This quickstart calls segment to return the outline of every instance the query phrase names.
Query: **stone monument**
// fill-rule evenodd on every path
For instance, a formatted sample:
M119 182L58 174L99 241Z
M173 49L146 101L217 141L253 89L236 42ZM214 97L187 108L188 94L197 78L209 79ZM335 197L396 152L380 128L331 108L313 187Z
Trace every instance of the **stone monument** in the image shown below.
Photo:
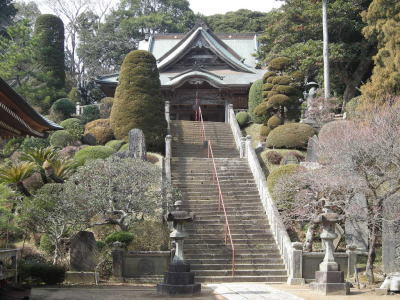
M164 282L157 285L157 293L160 295L181 295L188 294L192 295L200 293L201 289L201 284L194 282L195 273L190 271L190 263L185 262L183 248L184 238L188 236L184 228L185 223L193 222L193 215L181 210L182 201L177 201L175 204L175 210L166 215L166 220L169 222L173 222L173 230L170 235L171 238L175 244L176 249L173 257L168 269L164 276Z
M316 281L310 284L311 289L314 291L324 295L345 295L349 294L349 284L344 281L344 272L339 270L339 265L335 262L334 253L334 246L333 242L337 235L335 232L335 224L340 220L340 216L332 210L333 206L329 201L325 200L324 212L315 218L314 223L321 224L323 229L320 237L325 246L325 256L319 267L319 271L316 271L315 277Z
M317 135L313 135L315 136L309 138L307 146L307 150L306 161L309 162L317 162L318 160L318 154L319 140Z
M145 137L142 130L136 128L129 131L128 146L128 157L135 158L143 160L147 160L146 149Z
M70 239L70 248L69 252L70 256L70 265L71 271L66 272L66 281L74 283L94 283L96 276L95 270L97 262L96 260L97 252L97 244L94 236L92 232L84 231L80 231Z
M399 198L396 194L391 197L385 199L384 203L382 227L382 253L383 271L387 274L391 274L400 272L400 223L399 219L400 209L398 205L399 201Z
M368 248L368 237L369 233L368 224L368 214L367 201L365 195L362 193L357 193L350 199L347 211L348 211L345 222L345 234L346 244L355 246L357 250L365 252Z

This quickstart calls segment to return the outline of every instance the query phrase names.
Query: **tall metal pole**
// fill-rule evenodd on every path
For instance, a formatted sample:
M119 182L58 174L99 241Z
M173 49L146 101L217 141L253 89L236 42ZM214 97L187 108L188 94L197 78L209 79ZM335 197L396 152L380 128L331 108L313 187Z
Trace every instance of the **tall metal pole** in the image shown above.
M329 45L328 47L329 42L328 33L328 23L327 8L327 4L328 0L322 0L323 14L323 47L324 69L324 85L325 99L328 99L330 96L330 87L329 56Z

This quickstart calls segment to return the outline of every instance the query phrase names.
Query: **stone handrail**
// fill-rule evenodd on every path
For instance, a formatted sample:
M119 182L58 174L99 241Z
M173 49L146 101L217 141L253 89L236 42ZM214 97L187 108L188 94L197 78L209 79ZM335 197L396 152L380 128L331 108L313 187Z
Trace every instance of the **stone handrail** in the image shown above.
M302 282L301 250L296 250L293 246L276 206L272 199L267 187L264 173L260 165L258 158L252 145L252 141L250 136L246 137L245 143L243 143L243 138L233 110L233 106L229 106L228 111L229 121L235 140L236 144L240 151L247 159L258 189L262 203L270 224L271 230L273 233L288 272L288 284L297 283Z

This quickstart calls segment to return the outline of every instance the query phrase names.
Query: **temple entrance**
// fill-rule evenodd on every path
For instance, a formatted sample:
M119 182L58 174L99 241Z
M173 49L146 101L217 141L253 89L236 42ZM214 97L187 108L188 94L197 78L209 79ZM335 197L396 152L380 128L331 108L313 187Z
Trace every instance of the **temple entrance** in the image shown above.
M206 104L201 106L204 121L223 122L225 121L225 106L217 104ZM171 115L171 120L184 120L195 121L195 117L194 104L192 105L177 104L171 106L170 117Z

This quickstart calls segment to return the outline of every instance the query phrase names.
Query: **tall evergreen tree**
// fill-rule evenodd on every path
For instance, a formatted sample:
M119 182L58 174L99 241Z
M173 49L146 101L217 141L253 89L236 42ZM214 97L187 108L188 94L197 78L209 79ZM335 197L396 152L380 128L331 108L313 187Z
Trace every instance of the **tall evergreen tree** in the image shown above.
M119 84L116 90L115 98L111 113L111 125L117 139L123 139L127 140L129 131L134 128L138 128L143 130L146 140L147 147L151 150L161 150L166 132L166 123L164 115L164 102L161 95L159 74L155 58L151 53L141 50L137 50L131 52L126 56L122 65L119 77Z
M0 32L2 32L6 26L8 26L17 12L17 10L13 4L14 0L0 0Z
M363 31L366 38L378 41L378 52L374 59L374 66L373 73L370 79L362 88L362 92L366 99L374 101L383 101L386 95L400 95L400 46L399 42L400 38L400 2L396 0L373 0L367 12L362 15L367 25Z

